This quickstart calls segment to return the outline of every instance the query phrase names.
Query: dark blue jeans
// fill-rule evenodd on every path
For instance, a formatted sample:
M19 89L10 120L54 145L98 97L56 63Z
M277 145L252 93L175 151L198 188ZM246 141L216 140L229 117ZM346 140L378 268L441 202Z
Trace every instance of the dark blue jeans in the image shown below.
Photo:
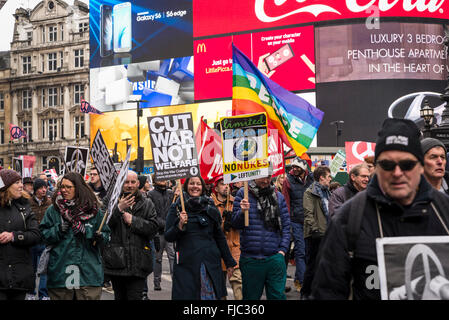
M42 253L45 248L45 244L37 244L31 248L32 261L33 265L33 269L36 274L37 267L40 257ZM47 288L46 284L47 280L47 276L48 275L44 274L40 276L39 288L38 289L39 295L39 299L41 299L44 297L49 297ZM36 291L32 293L36 294Z
M298 280L301 285L303 284L304 276L306 267L305 258L305 242L303 234L303 225L299 223L291 222L291 225L294 243L295 261L296 266L296 270L294 280Z

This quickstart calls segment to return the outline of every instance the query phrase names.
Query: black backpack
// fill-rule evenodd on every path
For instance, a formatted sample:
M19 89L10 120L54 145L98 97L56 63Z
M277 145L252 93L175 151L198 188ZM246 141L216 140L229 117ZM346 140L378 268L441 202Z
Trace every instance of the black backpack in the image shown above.
M351 199L350 207L350 211L348 217L346 232L347 237L348 241L348 251L350 258L353 258L354 252L356 245L356 243L360 233L361 225L365 209L366 199L367 199L366 190L359 192Z

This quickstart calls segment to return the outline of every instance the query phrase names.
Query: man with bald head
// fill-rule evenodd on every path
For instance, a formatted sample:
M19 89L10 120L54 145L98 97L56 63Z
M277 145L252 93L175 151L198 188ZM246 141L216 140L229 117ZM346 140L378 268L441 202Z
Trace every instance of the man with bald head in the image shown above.
M150 242L154 237L158 230L158 223L155 208L153 203L150 199L143 197L138 188L139 184L138 176L134 171L129 171L123 186L123 191L116 206L113 210L112 215L108 224L111 230L111 241L104 251L104 256L105 272L111 279L115 297L115 300L140 300L145 285L146 277L153 271L153 253L150 246Z

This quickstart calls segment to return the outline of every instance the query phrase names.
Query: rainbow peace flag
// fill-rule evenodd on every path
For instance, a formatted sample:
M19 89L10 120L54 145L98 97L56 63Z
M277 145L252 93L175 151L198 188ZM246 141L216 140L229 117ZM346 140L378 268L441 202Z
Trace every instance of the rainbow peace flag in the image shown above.
M295 153L299 156L306 152L310 145L319 127L323 117L324 112L315 107L300 97L290 92L271 80L259 71L249 58L244 55L238 48L233 45L233 85L232 108L233 115L238 115L251 113L266 112L269 120L268 127L272 129L277 129L282 140L287 146L294 149Z

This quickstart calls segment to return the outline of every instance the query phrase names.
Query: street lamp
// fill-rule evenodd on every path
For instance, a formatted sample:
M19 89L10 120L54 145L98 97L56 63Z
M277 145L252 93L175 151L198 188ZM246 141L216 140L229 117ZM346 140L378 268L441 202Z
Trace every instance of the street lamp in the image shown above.
M422 105L420 111L420 115L424 120L425 124L423 132L423 136L426 138L431 137L430 127L431 127L430 123L433 119L434 115L434 110L430 106L428 101L427 98L424 102L423 107Z
M338 120L330 122L330 125L336 125L336 145L338 148L339 144L339 138L342 134L342 129L340 128L340 124L342 124L345 122L342 120Z
M137 137L138 141L137 142L137 146L138 156L136 160L136 170L139 175L143 170L143 160L144 162L143 155L143 148L140 147L140 118L143 114L142 110L140 108L140 103L143 102L145 103L149 101L146 100L129 100L126 102L131 103L137 103Z

